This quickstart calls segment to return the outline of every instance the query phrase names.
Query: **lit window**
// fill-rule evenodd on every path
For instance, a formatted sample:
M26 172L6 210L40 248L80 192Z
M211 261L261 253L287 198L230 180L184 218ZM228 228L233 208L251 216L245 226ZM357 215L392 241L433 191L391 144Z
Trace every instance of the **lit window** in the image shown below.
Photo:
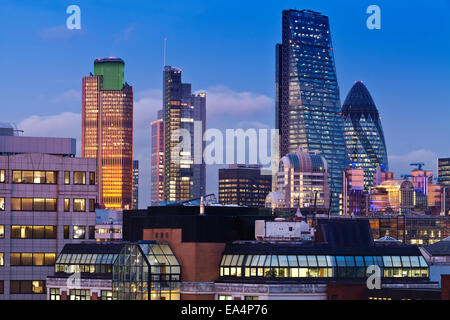
M86 199L73 199L73 211L76 212L85 212L86 210Z
M73 239L85 239L85 236L86 230L85 226L73 226Z

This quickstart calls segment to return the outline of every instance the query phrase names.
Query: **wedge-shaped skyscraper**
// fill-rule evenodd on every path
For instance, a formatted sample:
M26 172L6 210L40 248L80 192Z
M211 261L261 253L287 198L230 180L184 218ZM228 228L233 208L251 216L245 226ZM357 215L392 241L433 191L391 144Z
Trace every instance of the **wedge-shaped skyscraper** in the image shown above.
M347 96L342 109L342 113L344 118L345 136L348 155L350 161L354 163L356 167L361 167L364 171L364 182L366 191L373 183L373 176L378 166L384 167L387 172L388 168L387 150L379 113L373 100L369 92L363 83L358 81L353 86Z

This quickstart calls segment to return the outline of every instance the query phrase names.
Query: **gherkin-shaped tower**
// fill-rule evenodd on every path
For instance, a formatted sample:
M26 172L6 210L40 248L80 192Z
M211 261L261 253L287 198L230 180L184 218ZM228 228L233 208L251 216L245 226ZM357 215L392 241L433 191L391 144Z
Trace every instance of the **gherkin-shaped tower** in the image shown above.
M346 98L342 108L342 112L344 119L344 125L346 146L349 159L357 167L364 169L364 184L366 190L373 185L373 176L378 166L383 167L387 172L388 168L387 150L379 113L373 100L367 88L362 82L358 81L353 85Z

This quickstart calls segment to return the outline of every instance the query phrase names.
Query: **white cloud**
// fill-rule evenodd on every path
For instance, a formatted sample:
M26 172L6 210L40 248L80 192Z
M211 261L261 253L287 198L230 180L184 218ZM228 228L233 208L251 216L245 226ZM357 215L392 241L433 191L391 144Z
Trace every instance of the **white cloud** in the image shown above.
M206 91L207 115L208 118L212 118L223 115L239 116L240 118L262 112L269 112L273 106L273 99L262 94L245 91L239 92L233 90L223 85L216 86L212 86L205 90L200 90L196 92L202 91Z
M414 163L425 163L424 169L436 171L436 163L438 156L434 151L423 149L417 149L409 152L403 155L388 155L389 165L389 171L396 173L396 178L400 178L400 175L405 174L409 174L414 167L409 164Z
M38 33L39 38L45 41L66 41L82 33L84 29L79 30L77 29L70 30L64 25L60 26L57 26L45 28L40 30Z
M128 41L131 37L133 33L137 26L137 25L138 24L134 23L130 25L122 32L113 35L114 38L116 43L118 43L122 41Z

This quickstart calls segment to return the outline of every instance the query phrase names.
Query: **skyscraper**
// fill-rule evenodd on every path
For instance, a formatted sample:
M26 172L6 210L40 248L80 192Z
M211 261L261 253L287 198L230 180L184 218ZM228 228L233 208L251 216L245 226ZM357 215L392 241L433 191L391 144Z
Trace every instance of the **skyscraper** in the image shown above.
M133 160L133 205L133 209L138 209L139 199L139 161L137 160Z
M362 82L357 81L350 90L344 102L342 109L342 114L344 118L344 126L346 143L349 160L354 163L356 167L364 170L364 187L366 191L373 186L373 178L379 166L388 172L388 165L387 150L380 118L377 108L368 90Z
M88 158L97 158L97 171L99 190L99 203L108 208L116 209L123 208L132 208L132 168L133 146L133 88L124 81L124 63L122 59L110 57L103 59L95 59L94 64L94 74L83 78L82 87L82 156Z
M206 93L191 94L191 84L181 82L181 69L168 66L164 67L164 85L163 102L164 124L164 193L165 201L181 201L199 197L205 194L205 186L206 182L205 165L202 158L204 143L202 138L206 127ZM178 130L186 130L190 135L190 148L177 151L176 147L184 140L177 135ZM200 157L200 161L195 161L196 157Z
M340 101L328 17L319 13L308 10L284 10L282 14L282 43L276 46L276 128L280 130L280 156L297 152L299 147L306 152L319 151L328 162L328 176L331 195L331 213L337 216L339 209L339 196L342 191L342 172L346 166L347 158L344 139L343 120L340 114Z
M161 202L165 201L164 190L164 164L165 166L164 157L164 123L162 110L159 110L157 120L151 122L151 190L151 205L155 205Z

